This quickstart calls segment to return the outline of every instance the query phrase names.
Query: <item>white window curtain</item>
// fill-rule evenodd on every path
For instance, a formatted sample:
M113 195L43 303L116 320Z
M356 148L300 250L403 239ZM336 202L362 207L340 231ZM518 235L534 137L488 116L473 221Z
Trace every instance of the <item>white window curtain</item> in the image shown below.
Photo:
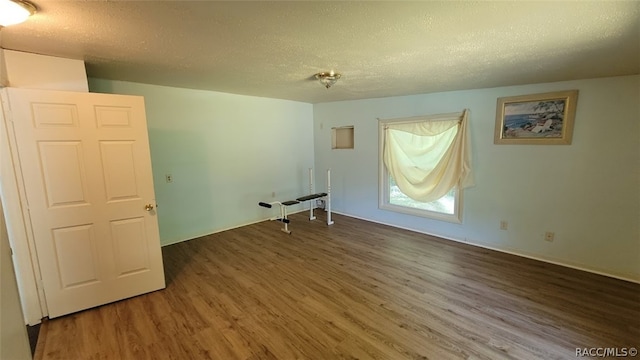
M452 189L457 186L461 189L474 185L471 169L470 152L467 119L469 110L465 110L461 113L442 117L427 116L423 118L413 118L409 121L390 122L386 124L384 132L384 148L383 159L388 172L393 178L401 191L414 200L424 202L434 201L444 196Z

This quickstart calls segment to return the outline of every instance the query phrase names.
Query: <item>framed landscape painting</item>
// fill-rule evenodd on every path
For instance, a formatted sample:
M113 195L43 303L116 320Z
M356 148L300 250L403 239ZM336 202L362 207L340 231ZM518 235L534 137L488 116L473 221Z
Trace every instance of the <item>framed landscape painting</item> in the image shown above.
M494 144L546 144L550 145L557 144L562 145L571 144L575 113L578 94L578 90L565 91L537 94L498 98L497 103Z

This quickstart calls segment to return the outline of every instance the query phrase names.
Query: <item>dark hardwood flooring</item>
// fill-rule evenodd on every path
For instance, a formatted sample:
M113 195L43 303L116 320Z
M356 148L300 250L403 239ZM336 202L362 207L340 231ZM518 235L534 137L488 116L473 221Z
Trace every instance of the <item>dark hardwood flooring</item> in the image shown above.
M575 359L577 348L605 347L640 348L640 285L444 240L343 216L335 215L336 224L327 227L319 211L319 220L308 222L304 213L292 215L292 236L279 231L279 222L265 222L204 237L163 248L167 282L167 289L44 322L36 352L36 359L484 359Z

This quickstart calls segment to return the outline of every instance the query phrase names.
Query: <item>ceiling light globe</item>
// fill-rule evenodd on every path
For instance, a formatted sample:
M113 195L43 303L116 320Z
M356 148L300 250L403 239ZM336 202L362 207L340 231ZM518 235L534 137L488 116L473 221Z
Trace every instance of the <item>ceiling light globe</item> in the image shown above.
M328 89L332 86L341 78L341 74L337 73L336 73L332 70L331 72L327 73L328 72L323 72L315 74L315 78L323 85Z
M19 0L0 0L0 26L8 26L18 24L25 21L28 17L35 13L36 9L34 5L25 1Z

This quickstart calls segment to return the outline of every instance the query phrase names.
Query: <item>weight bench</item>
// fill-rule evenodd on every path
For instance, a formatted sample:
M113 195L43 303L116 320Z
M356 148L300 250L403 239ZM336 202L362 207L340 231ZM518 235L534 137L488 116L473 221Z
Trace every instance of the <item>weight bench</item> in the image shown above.
M284 227L281 230L287 234L291 234L291 231L287 228L290 221L287 217L286 207L300 203L296 200L291 200L282 202L276 201L270 203L260 202L259 201L258 205L266 208L271 208L276 205L280 206L280 216L269 219L272 221L280 221L284 223Z
M280 230L288 234L292 234L288 228L289 220L287 217L287 207L308 201L310 201L321 199L325 201L325 210L327 213L327 225L331 225L334 223L331 219L331 200L330 196L331 192L330 181L330 170L327 170L327 193L316 193L296 198L296 200L267 202L259 202L258 205L267 208L271 208L276 205L280 207L280 215L269 219L283 222L284 227ZM311 193L313 190L313 176L312 169L309 169L309 187ZM313 212L314 208L314 204L311 202L309 208L310 206L309 220L315 220L316 218Z

